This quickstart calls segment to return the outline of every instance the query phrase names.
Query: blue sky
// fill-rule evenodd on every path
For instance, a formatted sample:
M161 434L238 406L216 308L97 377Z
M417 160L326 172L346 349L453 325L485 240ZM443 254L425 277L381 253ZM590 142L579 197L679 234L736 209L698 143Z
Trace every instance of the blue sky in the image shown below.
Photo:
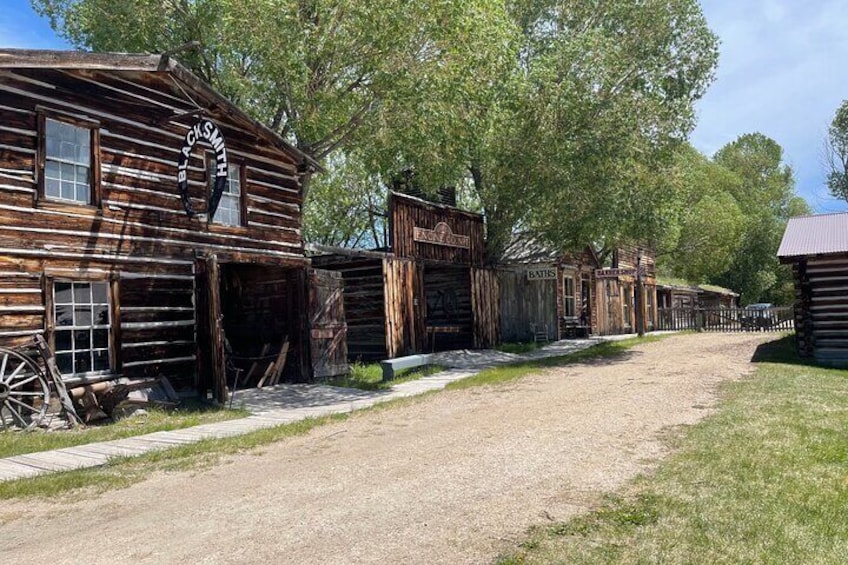
M827 128L841 100L848 99L848 0L702 0L702 6L710 26L721 38L720 60L717 78L698 107L699 123L691 138L694 145L708 156L740 135L758 131L770 136L784 147L786 161L795 171L798 193L806 199L817 213L848 210L848 204L831 198L826 190L823 154ZM43 48L59 48L68 47L30 7L28 0L0 0L0 47Z

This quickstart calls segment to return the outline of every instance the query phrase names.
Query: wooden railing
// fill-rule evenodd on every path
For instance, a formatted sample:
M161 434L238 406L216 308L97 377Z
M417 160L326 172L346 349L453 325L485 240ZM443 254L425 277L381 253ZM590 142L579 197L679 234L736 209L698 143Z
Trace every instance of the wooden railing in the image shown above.
M794 329L792 307L776 307L759 310L740 308L659 308L656 330L689 330L727 332L766 331L790 331Z

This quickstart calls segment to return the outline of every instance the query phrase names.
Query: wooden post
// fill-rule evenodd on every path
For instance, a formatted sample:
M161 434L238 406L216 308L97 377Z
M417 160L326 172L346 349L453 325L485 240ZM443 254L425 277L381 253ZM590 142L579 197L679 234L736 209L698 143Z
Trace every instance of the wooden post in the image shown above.
M638 250L636 265L636 277L635 310L635 320L637 328L637 333L639 337L644 337L645 331L644 317L645 312L643 280L641 272L642 250L640 247Z
M209 335L211 356L211 371L213 394L216 400L223 405L228 399L228 392L226 378L223 323L223 318L221 310L220 281L220 268L216 255L211 255L206 260L206 276L207 290L206 294L207 302L206 306L209 326Z

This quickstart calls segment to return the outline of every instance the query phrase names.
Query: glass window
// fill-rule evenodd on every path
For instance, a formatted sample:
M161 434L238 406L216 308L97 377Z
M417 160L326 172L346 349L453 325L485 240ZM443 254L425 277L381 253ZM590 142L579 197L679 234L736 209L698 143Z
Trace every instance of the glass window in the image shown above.
M631 284L626 284L622 286L623 292L623 323L625 328L630 328L632 325L632 317L634 296L633 287Z
M241 226L241 183L240 166L231 163L228 168L228 175L227 182L218 207L212 220L214 223L232 226ZM208 173L210 195L214 188L215 178L215 160L213 156L212 158L207 159L209 175Z
M575 304L575 282L573 277L569 275L566 275L563 280L564 311L564 316L573 317L576 315Z
M87 204L91 203L91 130L47 118L45 124L45 148L44 193L46 197L56 199Z
M109 345L110 323L107 282L77 282L57 281L54 286L54 311L56 323L54 334L55 349L57 365L63 376L72 376L95 372L104 372L110 370L108 349Z

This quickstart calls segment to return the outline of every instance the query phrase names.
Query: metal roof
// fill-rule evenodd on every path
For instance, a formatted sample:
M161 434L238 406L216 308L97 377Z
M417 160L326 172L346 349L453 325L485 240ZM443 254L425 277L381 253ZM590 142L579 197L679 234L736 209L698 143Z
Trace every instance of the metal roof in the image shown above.
M848 213L835 213L830 214L803 216L790 219L785 230L777 255L781 259L829 254L848 253Z

